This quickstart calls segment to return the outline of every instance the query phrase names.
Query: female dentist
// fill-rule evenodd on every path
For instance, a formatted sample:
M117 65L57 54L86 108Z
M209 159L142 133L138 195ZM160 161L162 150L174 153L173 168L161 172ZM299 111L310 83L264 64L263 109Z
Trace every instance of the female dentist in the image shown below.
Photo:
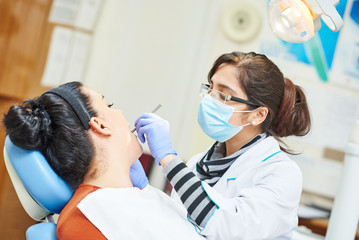
M239 239L291 239L292 233L298 222L297 213L302 187L302 175L300 169L287 155L291 151L279 145L280 137L293 136L303 136L310 131L310 116L305 96L301 89L284 76L275 64L264 55L253 53L232 52L221 56L216 60L208 75L208 84L202 84L202 98L198 110L198 122L204 132L216 141L207 151L194 156L186 166L173 148L170 139L168 122L152 113L144 113L135 122L139 139L144 143L146 139L156 163L162 166L163 170L174 189L172 197L179 202L187 209L188 219L195 227L197 231L208 239L224 240ZM145 176L138 174L133 169L131 180L140 182Z

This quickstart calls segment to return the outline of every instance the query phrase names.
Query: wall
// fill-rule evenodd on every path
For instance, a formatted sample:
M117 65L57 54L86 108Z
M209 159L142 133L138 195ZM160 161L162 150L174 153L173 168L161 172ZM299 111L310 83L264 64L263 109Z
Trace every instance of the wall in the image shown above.
M343 158L343 151L355 118L359 118L358 101L357 73L347 72L341 69L351 65L356 56L358 43L358 37L350 27L349 12L345 14L345 27L340 33L333 61L333 66L324 66L328 71L328 76L318 75L316 68L320 62L300 61L292 54L282 50L291 46L278 41L269 28L266 16L266 0L197 0L170 1L166 0L104 0L101 12L92 36L92 47L85 74L85 84L104 94L109 101L122 110L131 125L142 112L149 112L160 102L163 106L157 113L171 122L171 134L174 147L186 161L194 154L206 150L213 142L200 129L196 120L197 107L200 100L198 93L200 83L205 82L207 73L215 59L224 52L237 51L254 51L266 53L281 68L285 75L304 88L308 97L313 118L313 129L307 138L286 138L287 143L296 150L304 153L294 158L303 170L304 176L304 190L331 199L335 194ZM43 71L53 24L48 24L47 19L52 1L42 0L25 1L23 0L11 1L0 0L2 21L0 25L0 46L2 54L0 79L1 111L6 111L10 103L37 95L45 90L39 83ZM10 239L5 233L17 240L22 237L26 228L33 223L25 214L16 197L2 164L0 170L1 208L0 231L3 238ZM246 20L251 19L250 26L259 22L259 29L249 41L232 41L224 31L223 19L228 11L250 5L259 15L242 15L236 20L241 33L250 31L254 27L246 27ZM314 51L319 51L318 56L322 54L315 38L296 54L312 55ZM163 186L163 177L152 180L153 185ZM155 168L153 175L162 176L159 168ZM358 0L348 0L349 5ZM5 133L1 131L2 140ZM322 30L328 29L323 25Z
M302 169L304 178L304 192L309 194L303 201L326 208L330 208L338 186L344 155L345 145L348 140L356 119L359 119L359 84L358 67L355 73L340 71L343 67L337 65L347 65L352 66L359 61L359 56L355 46L359 41L357 28L349 25L349 10L353 1L348 1L344 19L344 28L338 33L331 32L327 26L322 22L322 28L315 38L304 44L290 44L281 42L271 31L267 17L267 0L247 1L224 0L217 23L209 57L206 65L208 70L218 56L224 52L239 51L247 52L252 51L263 53L278 65L282 72L296 84L303 88L307 96L312 117L312 130L306 137L298 138L290 137L284 140L292 149L301 154L292 157ZM235 41L226 33L224 23L226 15L231 13L231 9L242 9L248 6L255 9L257 14L247 16L242 13L244 25L247 19L248 26L254 26L250 21L255 17L260 18L261 23L258 31L253 38L247 41ZM190 145L190 156L206 148L213 142L202 131L197 123L194 129L194 136ZM344 10L346 1L341 1L341 5L336 6L339 12ZM240 32L248 32L246 26L241 26ZM327 71L324 77L322 71ZM338 42L334 42L338 36Z
M140 113L151 111L159 102L164 106L157 113L170 122L173 146L186 161L194 154L205 150L214 142L202 132L197 123L196 112L199 101L198 92L199 84L205 82L207 73L215 59L224 52L239 51L254 51L264 53L278 65L285 75L303 88L308 98L313 121L312 133L303 138L287 138L286 143L301 155L293 156L304 172L304 189L330 199L334 197L340 174L344 153L345 144L348 138L355 119L359 117L358 100L358 91L338 83L332 73L336 65L331 66L332 61L336 62L335 57L330 56L334 51L338 34L332 33L322 22L322 28L317 36L306 44L294 45L281 42L271 31L266 14L267 8L267 0L181 1L181 4L163 0L147 1L124 1L106 0L94 32L92 48L85 76L85 84L104 94L108 101L115 102L115 107L122 109L131 126ZM225 18L237 10L240 11L233 20L234 28L228 30ZM244 34L253 35L246 40ZM232 36L228 36L228 31L232 31ZM162 175L155 171L154 175ZM349 5L354 1L348 0ZM341 41L339 37L338 47Z
M174 147L182 156L188 156L189 141L193 127L200 84L206 76L204 69L204 64L207 60L220 5L220 0L204 0L198 1L186 0L179 2L160 0L148 1L144 0L130 1L108 0L104 2L94 34L91 53L85 76L85 84L103 94L109 102L114 102L114 107L121 109L132 127L135 120L141 113L152 111L160 102L163 106L157 113L171 123L171 134ZM157 175L164 177L160 174L153 173Z

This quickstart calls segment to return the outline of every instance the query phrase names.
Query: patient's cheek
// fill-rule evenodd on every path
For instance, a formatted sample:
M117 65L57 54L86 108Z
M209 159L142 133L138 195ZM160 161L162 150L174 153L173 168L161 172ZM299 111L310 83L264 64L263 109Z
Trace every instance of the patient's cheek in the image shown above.
M137 140L137 144L138 144L138 154L139 154L139 156L141 156L143 152L143 149L140 143L138 142L138 140ZM136 138L137 139L137 138Z
M132 151L136 154L137 158L141 156L143 152L143 149L141 144L140 144L138 139L137 136L131 133L131 139L132 141L130 143L130 147Z

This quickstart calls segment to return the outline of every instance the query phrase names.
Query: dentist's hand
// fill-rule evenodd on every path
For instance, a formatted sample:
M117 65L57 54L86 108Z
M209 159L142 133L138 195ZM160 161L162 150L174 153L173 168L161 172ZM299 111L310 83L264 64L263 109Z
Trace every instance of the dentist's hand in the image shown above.
M132 183L134 187L143 188L148 184L148 179L146 175L142 165L138 159L131 167L130 170L130 178Z
M136 120L135 125L137 131L138 137L143 144L146 140L144 135L146 135L147 140L152 156L154 157L157 164L160 165L160 161L165 157L170 154L177 155L176 151L172 148L171 139L170 141L169 122L152 113L144 113Z

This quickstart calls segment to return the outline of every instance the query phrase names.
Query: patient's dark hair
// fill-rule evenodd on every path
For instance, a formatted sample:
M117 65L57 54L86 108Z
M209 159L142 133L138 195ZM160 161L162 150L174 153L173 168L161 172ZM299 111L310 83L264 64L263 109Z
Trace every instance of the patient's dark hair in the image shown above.
M40 150L56 173L62 178L75 190L83 181L85 176L88 171L94 152L93 144L88 133L84 128L73 109L65 100L54 94L44 94L37 98L26 100L19 105L12 105L3 120L7 133L14 144L19 147L29 150ZM91 117L98 115L91 106L91 101L87 95L81 91L83 86L80 82L71 82L61 85L60 87L70 91L85 107Z

